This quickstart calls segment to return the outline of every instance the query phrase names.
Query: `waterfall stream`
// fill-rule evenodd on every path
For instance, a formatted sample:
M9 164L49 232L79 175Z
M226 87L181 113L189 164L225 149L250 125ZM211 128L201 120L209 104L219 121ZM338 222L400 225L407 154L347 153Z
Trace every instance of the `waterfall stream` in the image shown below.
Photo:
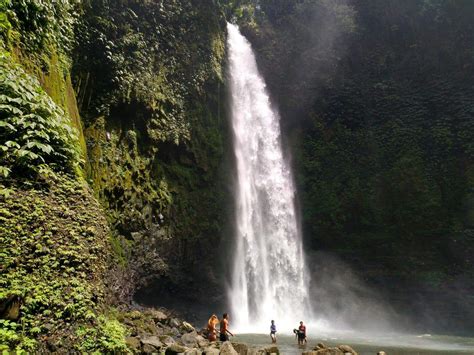
M282 152L279 117L278 112L272 108L264 80L258 71L255 57L250 44L240 32L236 25L227 24L232 124L234 139L234 150L237 166L237 182L235 188L235 204L236 246L234 253L232 278L229 293L231 322L233 329L246 332L267 332L270 324L270 319L274 319L280 328L291 329L297 326L300 319L306 319L310 316L305 267L301 236L295 212L295 190L291 172Z

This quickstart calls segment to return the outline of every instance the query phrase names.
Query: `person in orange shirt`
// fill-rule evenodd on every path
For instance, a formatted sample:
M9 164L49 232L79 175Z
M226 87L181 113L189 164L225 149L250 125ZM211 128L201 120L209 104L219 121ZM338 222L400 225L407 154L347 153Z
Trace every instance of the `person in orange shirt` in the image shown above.
M208 340L212 342L217 340L217 331L216 326L219 322L218 317L214 314L213 314L208 321L208 327L207 325L208 335Z
M229 331L228 326L229 325L228 318L229 318L227 313L224 313L223 316L222 320L220 322L220 341L224 342L229 340L229 338L228 334L230 334L231 336L235 336Z

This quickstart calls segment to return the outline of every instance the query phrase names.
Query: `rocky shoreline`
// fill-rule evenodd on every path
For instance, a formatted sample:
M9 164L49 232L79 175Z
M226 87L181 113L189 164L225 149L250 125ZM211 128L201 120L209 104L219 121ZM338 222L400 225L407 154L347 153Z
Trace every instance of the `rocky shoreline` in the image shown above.
M232 342L211 342L207 340L206 329L197 329L189 323L170 314L164 309L148 309L141 311L135 310L121 314L120 320L128 329L130 334L126 339L126 343L130 351L134 353L157 354L166 354L205 355L209 354L218 355L266 355L281 354L277 346L253 347L244 343ZM357 355L356 351L349 346L343 345L336 347L327 347L320 342L313 350L303 351L301 355Z

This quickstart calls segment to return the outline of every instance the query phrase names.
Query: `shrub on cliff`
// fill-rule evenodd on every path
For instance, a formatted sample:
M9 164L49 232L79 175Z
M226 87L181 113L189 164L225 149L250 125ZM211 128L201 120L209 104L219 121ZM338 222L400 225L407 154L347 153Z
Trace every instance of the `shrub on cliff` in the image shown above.
M74 173L80 161L77 133L72 127L68 117L41 88L37 80L26 73L20 66L13 64L10 58L5 55L0 55L0 176L5 178L10 175L21 176L32 176L43 166L48 166L54 171L62 171L68 173Z

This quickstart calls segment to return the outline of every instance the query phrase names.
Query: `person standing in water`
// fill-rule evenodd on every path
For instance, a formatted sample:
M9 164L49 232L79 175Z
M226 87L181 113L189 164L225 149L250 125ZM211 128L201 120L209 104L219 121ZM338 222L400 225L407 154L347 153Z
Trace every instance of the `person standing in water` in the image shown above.
M220 323L219 322L218 317L214 314L213 314L208 321L208 327L207 325L208 335L208 340L212 342L217 340L217 335L216 324Z
M220 341L224 342L229 340L229 338L228 334L230 334L231 336L235 336L229 331L228 326L229 322L228 321L228 314L224 312L223 317L220 323Z
M270 332L271 340L272 338L272 343L276 343L276 326L274 320L271 320Z
M298 345L304 345L305 342L307 342L306 337L306 327L303 323L303 321L300 321L300 326L299 326L297 335L298 339Z

